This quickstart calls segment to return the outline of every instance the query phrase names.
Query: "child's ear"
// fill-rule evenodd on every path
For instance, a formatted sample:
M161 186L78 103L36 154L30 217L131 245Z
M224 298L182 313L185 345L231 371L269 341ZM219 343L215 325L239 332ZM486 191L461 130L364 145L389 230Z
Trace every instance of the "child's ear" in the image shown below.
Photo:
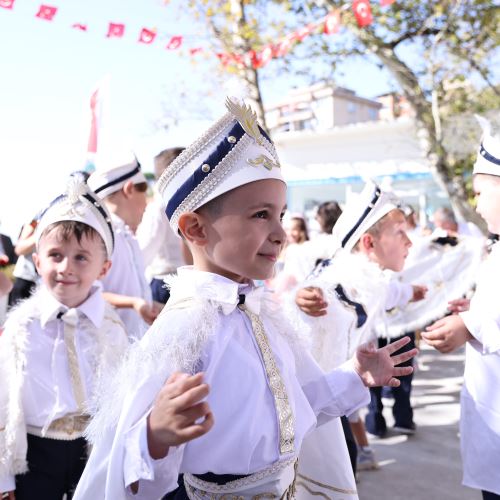
M135 188L134 185L135 184L131 181L128 181L123 185L122 190L122 191L125 196L125 197L129 197L133 192Z
M199 213L189 212L181 215L178 222L179 229L186 241L198 246L202 246L206 244L207 240L207 234L205 224L205 220Z
M33 253L32 255L32 259L36 269L38 273L39 275L40 273L39 265L40 263L40 259L38 254L37 253Z
M368 233L365 233L361 236L360 241L360 245L362 250L366 252L370 252L374 245L374 244L372 235Z
M112 261L108 260L107 260L105 261L104 261L101 271L97 279L101 279L105 277L112 265Z

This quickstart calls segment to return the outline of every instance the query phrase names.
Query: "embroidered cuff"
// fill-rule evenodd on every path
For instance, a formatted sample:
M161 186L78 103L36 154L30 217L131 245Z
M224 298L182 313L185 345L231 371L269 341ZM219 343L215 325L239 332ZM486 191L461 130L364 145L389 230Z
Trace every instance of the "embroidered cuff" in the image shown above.
M0 493L10 492L15 490L15 477L12 475L6 475L4 476L0 476Z
M491 354L496 352L500 352L500 326L494 318L484 316L480 318L471 311L466 311L459 314L465 325L474 338L481 344L481 349L478 350L483 354Z

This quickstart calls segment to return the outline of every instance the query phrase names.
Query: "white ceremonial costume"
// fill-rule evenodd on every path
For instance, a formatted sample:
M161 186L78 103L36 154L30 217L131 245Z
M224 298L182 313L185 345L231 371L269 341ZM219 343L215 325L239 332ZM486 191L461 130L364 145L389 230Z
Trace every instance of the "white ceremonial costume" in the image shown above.
M408 299L408 288L391 282L377 263L373 263L363 254L352 251L360 236L381 218L397 207L397 202L391 194L382 191L370 181L361 193L348 204L334 227L329 252L330 258L320 263L306 281L301 283L298 288L315 287L322 289L324 299L328 303L327 314L320 317L313 317L301 312L295 304L295 290L291 298L294 304L289 304L289 313L298 331L306 331L312 345L311 353L323 370L332 370L351 358L359 345L375 339L374 329L377 324L383 327L385 319L385 310L398 302ZM310 433L304 441L299 460L297 496L300 500L308 500L321 496L336 500L357 498L356 484L340 419L336 419Z
M477 288L471 302L469 311L460 313L462 319L474 339L466 344L466 355L464 381L461 396L461 418L460 427L462 456L464 471L463 483L467 486L493 492L500 496L500 400L499 396L500 376L500 244L496 243L481 268L477 284Z
M143 255L144 262L146 267L146 277L149 282L152 278L165 279L168 275L176 272L177 268L184 264L180 239L172 230L165 214L165 205L160 195L155 190L153 199L147 206L140 224L136 233L136 238Z
M151 303L152 299L150 287L145 278L143 257L137 241L133 233L120 217L115 214L111 214L112 223L115 234L115 248L112 257L112 265L106 276L102 279L103 291L134 297L139 297ZM147 324L133 308L118 308L117 312L125 325L129 338L141 338L148 328Z
M218 275L180 267L178 278L173 278L169 303L145 336L134 348L127 362L103 396L103 406L89 428L94 448L74 499L91 499L158 498L177 487L177 473L184 473L185 480L196 485L196 478L189 475L206 473L247 475L262 472L262 480L282 471L289 475L304 438L315 426L356 409L369 402L369 393L349 362L331 373L325 374L303 347L277 306L262 288L256 290L253 285L241 285ZM171 450L165 459L154 461L149 456L146 439L146 418L156 395L168 376L175 370L191 373L203 371L211 390L207 399L214 416L215 426L204 436ZM291 425L282 427L285 415L273 400L273 386L277 382L266 377L266 357L263 353L272 356L282 376L292 415ZM237 307L239 294L248 294L247 307L262 320L267 336L267 347L263 350L246 314ZM293 437L287 448L280 453L284 433ZM132 496L128 486L139 480L139 493ZM255 476L251 484L240 485L238 495L245 495L245 490L255 485Z
M91 293L87 300L75 309L69 309L57 301L43 285L28 299L10 313L0 340L0 492L15 490L14 475L26 472L27 433L48 438L70 440L82 436L88 417L94 406L93 399L107 382L103 376L117 367L128 344L124 328L113 308L104 301L99 283L91 289ZM74 338L76 350L76 360L71 361L64 335L65 323L57 316L68 311L73 315L76 326ZM83 408L75 396L72 377L75 366L83 387L83 396L86 402Z

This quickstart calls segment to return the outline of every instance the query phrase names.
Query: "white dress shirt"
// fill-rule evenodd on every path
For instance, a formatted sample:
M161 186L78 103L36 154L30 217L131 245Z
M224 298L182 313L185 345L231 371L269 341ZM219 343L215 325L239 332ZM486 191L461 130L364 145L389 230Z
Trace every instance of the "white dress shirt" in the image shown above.
M460 314L466 326L475 339L466 344L465 380L461 396L461 443L464 472L463 482L467 486L492 492L500 496L500 314L500 243L496 243L487 259L482 265L479 275L476 292L471 301L469 311Z
M104 292L109 292L132 297L139 297L151 304L152 300L151 291L145 277L145 269L141 250L133 233L123 220L114 214L111 214L115 238L115 245L112 257L112 265L106 276L102 280ZM130 338L140 338L148 328L147 324L133 308L118 308L117 312L124 324Z
M64 323L57 317L60 312L66 312L69 308L58 302L43 285L36 293L8 318L0 343L2 358L0 369L0 427L5 434L11 432L18 435L16 446L22 446L21 441L26 440L26 425L46 429L52 421L67 415L81 413L73 392L67 349L64 340ZM86 301L76 308L78 319L75 332L75 344L79 371L86 401L93 395L95 383L103 366L103 354L107 348L113 359L118 360L126 348L127 340L123 326L113 310L103 299L101 285L97 282ZM1 436L0 450L4 455L0 461L0 492L14 490L14 474L7 473L17 466L11 454L18 452L3 448L5 436ZM19 464L26 457L18 457ZM98 334L101 328L106 330Z
M126 396L127 414L122 412L115 437L97 442L74 499L109 498L115 500L128 497L129 493L123 487L139 480L139 493L131 498L158 498L176 487L177 473L251 474L290 457L279 453L279 433L277 413L250 322L245 313L237 308L238 294L250 292L253 286L239 284L215 274L180 268L177 280L171 291L171 304L191 298L209 303L212 310L216 308L213 334L202 348L196 368L205 373L205 380L212 388L207 399L214 416L214 426L206 435L170 451L165 459L155 461L149 456L146 437L146 418L158 389L172 369L165 365L163 374L156 369L146 380L133 379L135 394ZM353 411L369 401L369 393L349 363L328 374L323 372L306 350L297 347L293 350L287 338L291 333L275 304L265 298L255 306L264 325L274 357L282 375L295 421L295 456L299 452L304 436L320 423ZM197 327L191 318L197 315L187 309L171 310L167 307L141 342L146 353L168 358L157 349L167 338L176 338L173 329L195 336ZM173 351L182 350L182 346L173 346Z
M161 279L174 272L184 263L182 253L181 241L180 237L175 234L171 228L165 213L165 205L160 195L155 191L153 199L147 206L140 224L136 233L136 237L143 256L146 267L146 276L149 282L153 278Z

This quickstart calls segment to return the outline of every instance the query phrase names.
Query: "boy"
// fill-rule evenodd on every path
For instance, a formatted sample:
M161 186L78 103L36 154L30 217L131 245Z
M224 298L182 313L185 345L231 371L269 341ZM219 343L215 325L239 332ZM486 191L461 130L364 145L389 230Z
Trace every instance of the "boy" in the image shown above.
M118 309L118 313L124 324L130 338L141 338L158 313L152 303L151 291L145 277L145 270L142 254L134 235L143 215L146 205L147 181L136 158L133 154L119 152L119 154L101 157L98 162L96 171L90 176L87 182L90 187L102 200L110 212L116 239L114 252L112 257L113 265L110 271L102 281L105 299Z
M171 281L171 298L148 334L141 339L122 372L110 388L120 413L114 416L101 411L94 422L96 430L105 431L105 437L96 443L76 496L81 498L157 498L177 487L177 472L185 474L175 498L280 498L291 498L294 494L296 460L303 438L317 424L367 403L368 392L365 386L384 382L398 384L393 375L408 374L412 368L393 368L399 363L414 355L416 351L393 358L389 355L406 342L377 351L368 347L359 351L352 361L326 376L307 353L279 310L262 288L256 288L253 281L269 278L286 237L281 221L286 201L286 190L273 144L257 123L255 115L248 107L227 100L228 113L177 158L164 173L159 183L172 229L182 235L193 254L194 268L180 268L177 277ZM162 421L164 413L163 383L173 369L192 373L202 371L211 388L208 400L214 416L214 426L206 435L184 446L170 447Z
M83 433L99 385L106 382L99 375L117 365L127 345L127 337L122 324L111 306L106 304L95 281L103 277L109 269L114 237L108 214L85 185L74 179L69 185L67 193L57 198L43 214L36 231L37 252L32 256L42 280L41 287L9 315L0 343L0 485L0 491L9 498L20 500L38 498L61 500L65 494L71 497L84 467L86 456L86 444Z
M500 401L498 397L498 389L500 385L500 307L499 303L500 283L500 245L496 242L480 270L476 291L471 301L469 311L464 311L464 301L460 299L450 302L450 309L457 314L443 318L428 327L422 335L426 342L445 354L466 344L465 380L461 396L461 420L460 425L461 447L464 472L463 483L467 486L482 490L484 500L500 499ZM482 119L483 137L473 172L473 183L477 201L476 211L486 220L490 232L500 235L500 137L492 135L488 121Z
M405 218L399 207L399 200L389 193L383 191L374 183L368 182L362 192L349 200L332 232L333 242L330 251L331 259L322 262L297 292L295 299L297 305L306 315L296 318L301 329L310 329L313 355L323 369L330 370L340 365L351 357L360 344L374 338L373 330L377 321L383 323L383 312L397 303L407 302L420 287L390 282L384 274L386 268L397 272L402 269L411 244L405 232ZM307 439L300 460L299 473L315 481L338 489L351 491L351 495L355 495L355 483L349 464L345 442L339 422L332 421L329 425L321 427ZM353 467L360 470L377 467L373 452L369 447L363 423L356 413L349 418L359 449L358 453L345 418L343 422ZM327 492L314 486L313 481L308 481L308 490ZM301 498L308 495L303 491L299 490Z

